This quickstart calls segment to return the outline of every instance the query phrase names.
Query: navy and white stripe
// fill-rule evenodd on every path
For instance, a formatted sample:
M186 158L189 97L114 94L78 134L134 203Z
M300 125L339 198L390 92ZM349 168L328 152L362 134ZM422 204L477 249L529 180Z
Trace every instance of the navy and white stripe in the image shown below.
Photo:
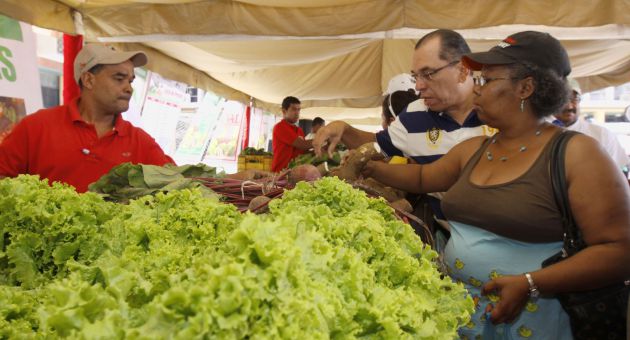
M422 99L409 104L406 110L400 114L394 122L385 130L376 133L377 142L385 156L391 157L395 155L409 157L413 159L420 164L425 164L433 162L441 157L457 144L470 138L482 135L492 135L493 131L481 122L477 116L476 112L472 111L462 126L446 113L429 111L424 105Z

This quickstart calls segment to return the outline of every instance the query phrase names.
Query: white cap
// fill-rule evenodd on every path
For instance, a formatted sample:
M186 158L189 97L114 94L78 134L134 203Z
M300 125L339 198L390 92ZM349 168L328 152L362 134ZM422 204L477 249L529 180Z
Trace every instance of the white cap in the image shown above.
M77 84L82 74L88 71L93 67L100 64L105 64L109 65L122 63L128 60L131 60L135 67L143 66L147 63L148 59L145 53L141 51L121 52L117 51L112 47L106 45L93 43L85 45L77 55L74 62L74 77Z
M569 83L570 88L577 93L581 95L582 93L579 83L573 78L568 77L567 79Z
M415 83L411 75L406 73L402 73L397 75L390 79L386 92L382 95L390 94L397 91L407 91L410 89L415 89Z

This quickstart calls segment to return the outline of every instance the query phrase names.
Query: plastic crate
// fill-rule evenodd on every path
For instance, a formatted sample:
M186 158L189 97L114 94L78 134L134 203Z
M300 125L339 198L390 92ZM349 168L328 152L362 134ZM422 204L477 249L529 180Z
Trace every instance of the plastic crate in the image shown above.
M271 171L272 156L252 155L242 155L238 157L237 169L240 173L240 171L249 170L251 169L265 171Z

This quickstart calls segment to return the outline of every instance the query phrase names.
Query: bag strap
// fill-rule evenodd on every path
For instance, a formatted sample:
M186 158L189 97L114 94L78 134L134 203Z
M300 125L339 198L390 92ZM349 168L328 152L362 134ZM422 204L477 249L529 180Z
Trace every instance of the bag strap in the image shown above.
M568 186L566 180L566 170L565 163L566 147L570 139L580 133L572 131L565 130L559 133L561 134L553 141L550 159L550 173L555 202L561 214L563 227L564 239L564 250L570 255L582 249L586 246L579 230L575 222L570 206L568 194Z

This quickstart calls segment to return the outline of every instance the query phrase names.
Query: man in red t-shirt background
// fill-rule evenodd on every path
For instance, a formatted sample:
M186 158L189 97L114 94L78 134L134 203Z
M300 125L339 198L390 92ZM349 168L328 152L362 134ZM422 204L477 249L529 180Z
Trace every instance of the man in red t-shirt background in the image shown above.
M297 97L289 96L283 99L282 106L283 120L276 124L273 129L272 146L273 152L272 171L277 172L286 168L291 160L308 150L312 148L312 142L304 139L304 133L302 129L296 125L299 119L301 107L301 103Z

